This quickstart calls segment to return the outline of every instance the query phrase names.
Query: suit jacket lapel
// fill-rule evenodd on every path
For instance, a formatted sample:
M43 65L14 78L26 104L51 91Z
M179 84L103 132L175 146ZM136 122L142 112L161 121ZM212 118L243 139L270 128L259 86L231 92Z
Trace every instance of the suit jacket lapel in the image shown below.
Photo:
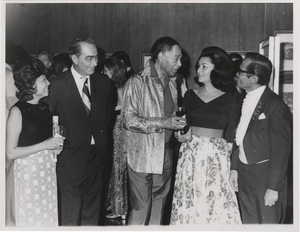
M91 121L94 119L93 114L94 116L93 111L95 114L95 107L97 107L97 103L96 105L97 99L97 91L94 76L92 75L90 75L90 80L91 94L90 92L91 96L91 112L90 117Z
M82 102L82 99L79 92L75 81L73 76L71 72L70 71L70 75L69 75L67 80L66 83L68 90L68 91L72 97L73 95L75 100L78 101L80 98Z
M88 116L86 112L84 104L82 100L82 98L75 81L73 76L71 72L72 71L69 71L70 73L67 80L66 81L66 88L68 91L68 92L73 99L75 104L78 106L78 111L77 113L81 112L82 113L87 116Z
M255 108L250 121L248 126L246 134L249 131L253 124L258 118L261 113L262 113L265 106L264 98L267 88L266 88L259 100Z

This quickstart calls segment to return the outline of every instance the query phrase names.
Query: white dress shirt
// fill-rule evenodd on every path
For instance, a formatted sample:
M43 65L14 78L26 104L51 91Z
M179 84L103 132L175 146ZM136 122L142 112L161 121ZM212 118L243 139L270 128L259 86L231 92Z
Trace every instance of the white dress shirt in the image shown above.
M82 88L83 90L84 81L82 80L83 76L76 71L73 66L72 64L71 71L71 72L73 76L79 92L80 96L82 96ZM90 76L85 76L88 80L87 84L90 94L91 94L90 80ZM92 135L91 144L94 145L95 143L93 136Z
M239 157L240 161L246 164L248 163L245 154L243 146L243 140L249 124L254 111L258 103L258 102L266 87L267 86L262 86L252 91L247 92L247 94L243 102L241 119L237 129L236 138L236 143L239 147Z
M82 81L83 76L76 71L72 65L71 70L71 72L73 76L77 86L78 90L80 94L80 96L82 95L82 91L84 83L83 79ZM89 76L85 76L88 80L88 82L87 83L90 94L91 94L90 79L90 77Z

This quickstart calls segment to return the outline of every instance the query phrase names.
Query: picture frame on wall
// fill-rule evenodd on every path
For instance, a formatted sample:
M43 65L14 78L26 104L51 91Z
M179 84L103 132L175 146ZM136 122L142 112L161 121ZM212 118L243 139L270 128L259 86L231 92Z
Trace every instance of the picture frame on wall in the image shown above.
M141 52L141 58L140 67L142 70L145 66L145 65L147 62L151 57L151 53L147 52Z
M259 43L259 53L267 57L271 62L273 66L272 71L271 77L269 83L269 88L275 92L277 92L274 87L274 50L275 38L274 36L270 36L270 37L264 40Z
M293 82L293 34L292 30L274 30L275 46L274 44L275 50L274 48L275 56L275 67L280 67L276 69L279 76L279 82L282 83L287 83L292 84Z
M282 84L293 84L293 30L274 30L274 35L266 39L259 43L259 53L269 58L273 66L273 70L270 81L269 86L275 93L280 94L280 88L282 88Z
M274 30L273 35L259 43L259 53L269 58L270 61L272 62L273 68L270 81L269 86L274 92L281 96L284 101L290 108L291 112L293 112L293 30Z
M279 67L275 71L275 75L278 76L278 93L282 98L284 102L288 105L293 114L293 30L274 30L275 44L275 50L274 48L275 56L275 67Z

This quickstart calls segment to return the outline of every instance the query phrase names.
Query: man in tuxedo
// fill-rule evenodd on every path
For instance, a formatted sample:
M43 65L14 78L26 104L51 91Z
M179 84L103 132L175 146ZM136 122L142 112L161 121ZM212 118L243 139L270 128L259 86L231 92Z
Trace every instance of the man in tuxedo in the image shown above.
M230 182L235 191L239 192L239 199L243 224L277 224L283 222L286 206L286 200L287 191L286 176L292 140L292 117L289 109L282 99L267 87L272 69L272 64L267 58L257 53L247 53L241 64L236 76L237 86L246 90L246 96L243 102L241 118L236 133L236 144L238 147L234 151L232 157Z
M113 110L113 106L110 101L111 97L111 86L109 78L101 74L93 73L98 62L98 55L95 42L91 38L85 37L78 37L71 42L69 49L69 56L72 61L72 65L71 69L58 75L53 81L51 85L49 102L53 115L59 116L59 124L65 126L67 133L67 141L62 152L58 157L57 168L58 185L60 194L59 209L60 225L76 226L83 225L98 225L100 212L100 203L102 183L102 171L106 171L110 166L110 161L108 149L109 140L108 135L108 128L110 115Z

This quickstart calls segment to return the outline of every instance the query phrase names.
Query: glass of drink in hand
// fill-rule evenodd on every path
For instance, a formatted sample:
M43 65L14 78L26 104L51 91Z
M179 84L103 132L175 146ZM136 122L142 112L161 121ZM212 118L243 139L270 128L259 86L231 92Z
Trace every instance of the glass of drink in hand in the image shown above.
M186 120L186 111L185 107L178 107L178 110L176 112L176 116L185 118ZM183 128L184 129L179 130L180 135L181 134L185 134L188 130L189 129L188 125Z
M66 141L66 138L67 136L65 127L61 125L57 125L56 127L55 125L55 128L53 132L53 137L64 137ZM62 147L64 146L62 145L61 149L55 149L54 152L54 157L53 157L55 162L57 162L57 155L60 154Z
M185 107L178 107L178 110L176 112L176 116L181 117L185 115L186 114Z

